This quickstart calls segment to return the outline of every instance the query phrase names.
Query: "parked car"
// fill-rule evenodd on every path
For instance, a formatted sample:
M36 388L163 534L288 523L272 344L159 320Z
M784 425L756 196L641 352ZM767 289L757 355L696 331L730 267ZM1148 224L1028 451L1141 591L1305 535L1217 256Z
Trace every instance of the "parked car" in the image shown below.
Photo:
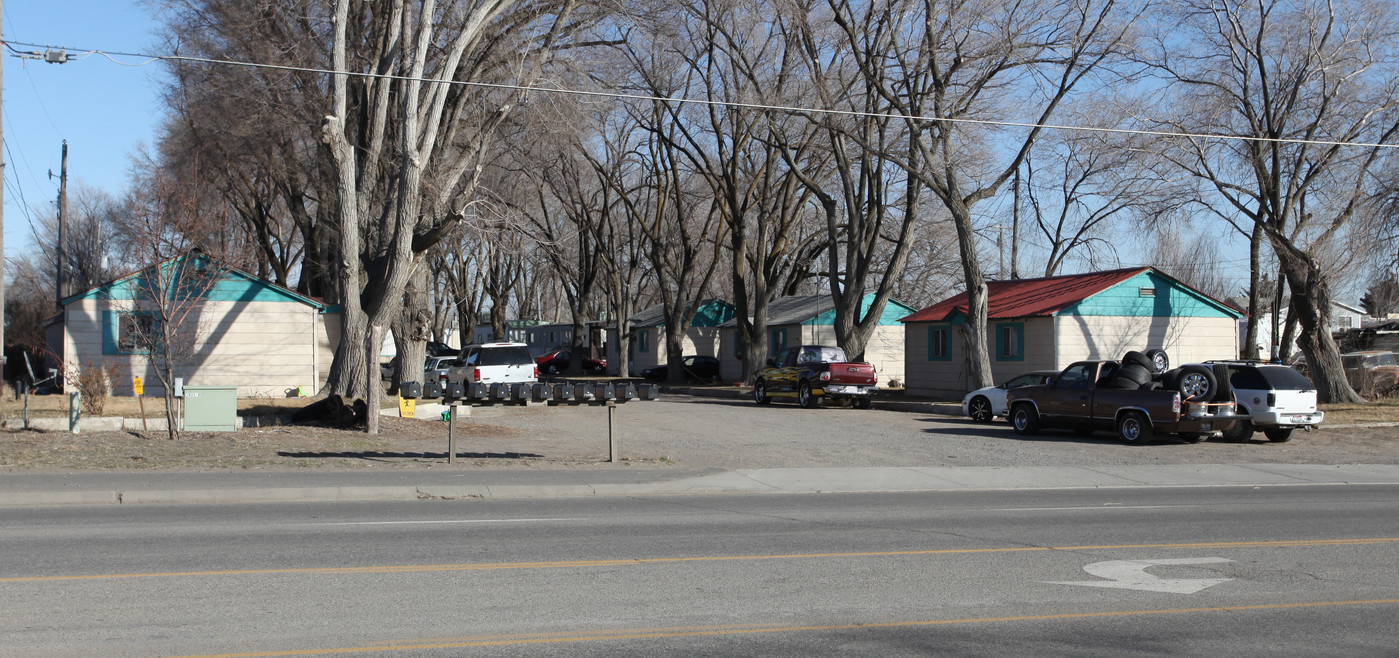
M570 367L571 351L565 349L552 351L535 358L540 370L545 373L552 375L564 372ZM581 363L583 371L588 373L601 374L606 372L606 362L581 355Z
M967 393L962 402L963 414L978 422L991 422L994 417L1008 418L1007 397L1007 390L1019 387L1044 384L1058 372L1055 371L1033 371L1013 378L999 385L980 389Z
M714 381L720 377L720 363L717 358L710 356L689 355L681 357L681 365L687 381ZM660 365L642 370L642 376L647 379L663 381L668 379L669 365Z
M752 394L759 405L769 404L776 397L795 398L802 407L811 408L819 406L822 399L848 399L855 408L866 409L871 407L877 381L876 369L869 363L849 361L840 347L806 345L786 348L776 358L767 360L767 368L757 373Z
M428 341L426 345L426 349L428 356L436 357L439 356L458 356L461 351L451 348L444 343L433 341Z
M1348 381L1356 391L1368 397L1383 397L1399 393L1399 361L1394 352L1370 350L1341 354L1342 361Z
M465 346L459 356L448 368L447 377L449 383L460 383L467 387L472 384L517 383L537 383L539 369L526 344L518 342L500 342L469 345Z
M447 370L457 358L456 356L429 356L425 360L423 379L424 383L431 381L446 382Z
M1278 364L1242 360L1238 361L1208 361L1209 365L1222 364L1228 368L1229 381L1235 392L1237 413L1245 418L1222 433L1225 440L1246 441L1251 439L1256 429L1260 429L1271 442L1284 442L1290 440L1295 429L1300 428L1310 430L1323 421L1324 413L1317 410L1317 392L1312 382L1292 368Z

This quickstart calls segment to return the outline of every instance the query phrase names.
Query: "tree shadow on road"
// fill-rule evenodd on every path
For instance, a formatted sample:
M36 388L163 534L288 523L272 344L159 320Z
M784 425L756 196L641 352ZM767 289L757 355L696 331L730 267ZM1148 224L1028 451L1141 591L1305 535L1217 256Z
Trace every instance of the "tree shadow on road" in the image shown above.
M352 459L388 462L398 460L423 459L432 459L443 460L447 458L447 452L415 452L347 451L295 452L278 451L277 456L292 458L319 459ZM460 459L545 459L543 455L531 453L505 452L457 452L456 457Z

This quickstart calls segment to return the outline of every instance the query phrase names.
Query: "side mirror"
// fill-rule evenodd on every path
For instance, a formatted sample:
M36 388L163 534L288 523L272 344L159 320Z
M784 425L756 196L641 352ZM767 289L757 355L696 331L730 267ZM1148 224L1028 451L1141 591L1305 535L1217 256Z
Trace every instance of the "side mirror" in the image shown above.
M775 359L769 357L766 361L766 365L769 367L776 367L776 363Z

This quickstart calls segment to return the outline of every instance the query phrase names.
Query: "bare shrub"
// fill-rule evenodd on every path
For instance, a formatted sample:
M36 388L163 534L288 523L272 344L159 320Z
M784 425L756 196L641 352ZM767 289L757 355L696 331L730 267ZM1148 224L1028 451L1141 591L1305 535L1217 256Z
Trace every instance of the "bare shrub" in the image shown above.
M65 364L65 378L76 387L81 396L81 405L83 413L89 415L99 415L103 412L114 381L125 375L128 370L127 364L109 360L97 360L99 361L83 364Z

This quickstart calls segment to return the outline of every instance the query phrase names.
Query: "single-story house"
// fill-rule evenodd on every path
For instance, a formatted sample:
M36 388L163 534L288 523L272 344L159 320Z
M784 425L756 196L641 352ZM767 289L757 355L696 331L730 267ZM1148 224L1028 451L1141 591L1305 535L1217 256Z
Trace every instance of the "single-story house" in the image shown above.
M1368 322L1369 318L1362 309L1336 301L1331 302L1331 321L1330 330L1332 333L1361 328ZM1258 316L1257 345L1260 355L1264 358L1271 354L1272 344L1273 317L1271 311L1265 311ZM1242 352L1247 335L1246 318L1240 321L1240 351ZM1292 354L1300 354L1295 337L1289 351ZM1280 315L1280 322L1286 322L1288 315L1285 307Z
M667 363L668 358L664 310L664 305L656 305L633 314L628 323L630 338L629 361L630 375L635 376L647 368ZM717 356L719 348L719 326L734 317L734 307L726 301L715 299L705 299L700 302L682 341L682 356L692 355ZM615 325L609 328L606 357L610 372L614 374L620 364L620 346Z
M1078 360L1119 360L1126 351L1164 348L1173 364L1238 357L1240 311L1148 266L1108 271L1030 279L989 281L987 344L995 382L1001 382L1031 370L1059 370ZM968 294L962 293L903 318L907 343L907 388L913 394L959 397L974 387L964 332L968 313Z
M788 346L807 345L836 346L834 302L829 294L782 297L774 300L768 307L768 359ZM891 381L903 381L905 373L905 348L904 331L898 320L914 311L912 307L890 298L866 347L864 359L875 366L880 387L888 387ZM721 326L721 376L725 382L739 382L742 377L742 365L736 318ZM866 314L876 294L870 293L862 298L859 313Z
M191 386L236 386L238 397L268 396L285 397L301 387L314 393L324 385L340 338L340 313L334 308L196 252L112 281L60 300L61 313L48 324L48 347L68 376L67 390L76 390L71 379L85 368L104 368L117 375L110 383L114 395L133 395L134 377L141 377L145 396L164 396L164 390L150 355L152 342L146 337L156 333L160 316L152 299L154 291L165 290L166 308L180 311L183 317L169 351L176 356L175 376Z

